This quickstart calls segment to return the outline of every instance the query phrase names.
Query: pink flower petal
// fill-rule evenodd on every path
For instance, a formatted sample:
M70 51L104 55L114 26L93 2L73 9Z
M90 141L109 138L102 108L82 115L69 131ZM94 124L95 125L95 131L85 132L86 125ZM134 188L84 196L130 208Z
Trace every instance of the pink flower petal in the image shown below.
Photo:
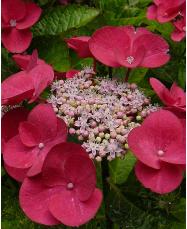
M156 19L157 15L157 6L156 5L152 5L148 7L146 17L147 15L147 18L151 20Z
M33 123L28 122L24 121L26 122L21 122L19 126L19 135L21 140L23 144L29 147L38 146L41 141L41 134L38 128L36 128L38 127L32 124Z
M174 83L173 83L170 89L170 92L172 96L177 98L177 104L182 107L186 107L186 94L183 89L176 85L178 84Z
M26 7L24 1L20 0L2 0L2 16L4 21L8 23L11 19L14 20L19 20L23 18L25 16L26 12Z
M23 182L24 178L25 179L28 169L20 169L8 166L9 165L4 164L4 167L7 173L13 178L17 181L19 182Z
M128 143L130 148L135 156L141 161L147 165L153 168L158 169L160 168L160 162L158 157L156 153L157 148L157 144L155 142L155 138L154 133L151 133L147 131L148 130L142 127L138 127L131 130L131 131L128 136Z
M180 31L177 29L175 29L171 34L171 39L174 41L178 42L182 41L185 37L186 36L186 32L184 31Z
M34 125L38 127L38 129L40 129L42 140L46 141L47 140L55 137L57 133L57 119L51 104L39 104L31 111L28 117L28 121Z
M146 52L143 60L141 64L142 67L146 67L151 68L159 67L165 64L169 61L170 57L169 53L168 55L167 53L169 49L169 45L168 44L161 36L154 34L144 34L146 35L139 36L136 40L137 44L138 43L145 47Z
M36 23L39 19L40 16L42 12L41 8L39 7L34 3L27 3L25 4L26 6L26 12L27 12L24 18L17 23L16 28L21 29L25 29L30 27Z
M118 52L116 56L116 59L118 59L118 61L121 65L126 67L129 68L134 68L138 66L139 66L143 59L145 54L145 48L142 46L137 47L135 46L134 45L133 50L127 50L129 49L122 51L124 50L118 50Z
M17 168L25 169L31 167L33 163L37 156L37 152L35 149L24 146L21 141L19 136L17 135L11 139L6 143L6 147L5 147L3 155L5 163L9 166Z
M86 223L93 218L98 210L101 204L102 198L102 194L100 190L96 188L93 194L90 198L90 199L84 202L79 201L79 200L75 194L71 191L65 190L62 192L58 194L51 197L49 205L49 209L52 215L64 224L68 226L74 227L75 226L77 227L81 225Z
M154 78L150 78L150 83L152 87L161 100L165 105L169 105L170 106L174 104L175 103L175 99L171 96L169 90L158 80Z
M1 123L1 136L5 141L5 143L10 139L18 134L18 129L20 122L25 121L28 115L29 111L23 107L21 107L11 110L5 114L2 118Z
M45 180L46 185L51 186L60 185L64 185L66 181L65 177L63 180L64 174L64 169L63 171L64 165L64 164L69 156L72 156L77 154L88 158L88 154L86 152L79 144L71 143L65 142L67 143L62 143L53 147L51 151L48 154L44 162L42 171L43 175L43 179ZM54 175L55 173L55 177Z
M92 55L89 49L88 42L90 38L89 36L83 36L79 37L75 37L67 39L65 39L66 42L69 48L71 48L75 50L80 58L83 58L92 57Z
M28 78L32 79L34 85L35 91L34 95L30 101L31 102L35 101L38 97L43 91L45 88L51 84L54 78L54 72L51 66L47 64L39 64L30 71L28 73Z
M118 50L125 50L129 47L130 43L130 39L128 35L121 29L117 27L107 26L100 29L99 29L94 33L89 41L89 46L90 50L94 57L102 63L109 66L114 67L120 67L120 63L116 60L116 56L118 55Z
M183 145L183 130L182 125L179 119L175 115L168 111L164 110L160 110L149 115L144 121L141 127L136 128L131 131L128 137L128 142L130 148L139 160L145 164L153 168L158 169L161 167L159 161L162 160L167 161L171 161L177 163L177 159L179 164L184 164ZM163 155L159 155L159 151L163 151ZM180 151L181 155L177 155Z
M14 53L20 53L25 51L29 46L31 42L32 38L32 34L29 29L22 30L18 30L15 28L10 28L12 29L7 29L2 32L2 42L6 49L11 52Z
M30 79L26 76L25 72L22 71L12 75L3 81L1 86L2 94L2 104L9 104L13 105L22 102L22 101L31 97L34 91L33 87L33 83L31 79Z
M76 192L78 197L80 201L85 201L89 199L93 193L95 189L96 183L96 170L92 160L84 156L77 155L73 155L68 158L64 165L64 175L67 180L75 185Z
M183 177L182 173L182 169L178 166L165 163L164 162L159 170L157 170L149 167L138 161L135 167L135 173L139 181L147 188L151 189L151 191L161 194L163 194L168 193L173 191L179 186L182 181Z
M48 209L49 200L53 194L57 193L60 191L57 189L47 189L45 185L43 183L41 177L37 176L37 177L30 179L26 178L23 183L20 190L19 197L20 205L25 214L33 221L42 224L51 226L60 224L60 222L55 218L53 216Z
M76 74L80 72L81 71L73 69L67 72L66 73L66 78L73 78Z
M26 70L30 60L31 56L31 55L15 54L14 53L13 58L16 63L22 70ZM41 59L38 59L37 62L37 64L42 64L46 63Z

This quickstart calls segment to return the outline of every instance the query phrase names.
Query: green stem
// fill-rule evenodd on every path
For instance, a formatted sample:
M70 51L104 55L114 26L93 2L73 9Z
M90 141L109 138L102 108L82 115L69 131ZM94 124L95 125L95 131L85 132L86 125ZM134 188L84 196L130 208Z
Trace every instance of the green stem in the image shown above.
M131 69L129 68L128 68L125 76L125 82L128 82L130 71L131 73Z
M109 78L112 79L112 68L110 67L108 68Z
M107 181L109 178L109 170L108 161L105 157L101 162L102 174L103 191L103 195L105 208L106 224L106 228L108 229L112 229L113 227L113 223L109 217L107 213L108 213L107 204L107 197L110 190L110 186L108 182Z
M97 62L95 58L93 58L93 70L96 74L97 68Z

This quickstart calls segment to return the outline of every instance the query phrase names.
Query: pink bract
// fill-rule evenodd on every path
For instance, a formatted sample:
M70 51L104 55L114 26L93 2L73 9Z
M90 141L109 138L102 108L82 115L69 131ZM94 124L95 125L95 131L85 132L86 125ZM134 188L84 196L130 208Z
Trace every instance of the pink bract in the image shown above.
M1 134L2 148L2 153L3 153L6 146L6 143L12 138L18 134L18 129L20 122L22 122L26 120L29 113L30 112L26 109L22 107L19 107L8 112L2 117L1 124L1 130L2 136ZM4 167L8 174L15 179L20 182L22 182L26 175L28 169L20 169L11 167L4 163Z
M27 216L32 220L39 223L47 225L56 225L62 223L68 226L79 226L87 222L94 217L101 204L102 198L102 194L100 190L95 187L96 183L96 171L93 163L84 149L80 145L73 143L63 143L54 147L48 154L45 160L41 175L34 178L25 179L20 191L20 205ZM38 208L38 205L43 207Z
M168 193L173 191L181 184L183 177L183 170L182 166L169 164L167 163L162 163L161 167L159 170L149 167L142 163L139 160L135 166L135 173L138 179L144 186L145 187L151 189L151 191L161 194L163 194Z
M21 102L24 100L30 99L29 101L30 103L35 101L45 88L53 81L54 77L54 72L51 66L47 64L42 60L38 59L38 55L36 50L33 52L31 56L19 55L14 56L14 58L18 64L23 70L10 76L2 82L1 88L2 92L2 104L5 105L9 105L7 104L13 105Z
M37 22L40 16L42 11L40 7L38 7L35 3L27 2L26 2L22 0L2 0L2 29L3 27L2 36L2 42L6 49L13 53L20 53L25 51L29 46L31 42L32 38L32 34L29 28Z
M28 169L27 176L33 176L41 172L42 165L45 158L50 149L57 144L66 141L67 135L67 129L66 125L63 120L57 118L55 114L51 105L47 104L38 105L30 112L26 121L20 122L18 129L19 133L8 141L4 150L4 155L3 153L5 163L9 166L18 169Z
M89 49L88 40L89 42L90 38L89 36L83 36L79 37L74 37L67 39L65 39L66 43L67 43L68 47L76 51L79 57L82 58L93 57Z
M65 73L67 74L65 75L67 79L72 78L78 73L81 71L74 69L71 70Z
M170 57L167 53L169 49L167 42L160 36L152 33L144 28L138 28L136 31L135 28L131 26L123 26L117 27L107 26L97 30L95 33L94 33L89 41L89 47L91 52L95 58L104 64L113 67L125 67L129 68L142 67L155 68L163 65L169 61Z
M150 19L155 19L161 23L167 22L172 20L179 15L180 15L180 12L184 10L185 6L185 0L159 0L155 0L153 5L150 6L147 11L147 18Z
M135 155L141 163L138 163L138 167L136 170L136 174L138 178L145 186L150 188L154 191L160 193L166 192L170 192L177 188L182 179L182 171L180 168L186 163L185 154L185 142L184 129L181 120L177 118L174 114L169 111L164 110L160 110L151 114L146 118L141 126L133 129L130 133L128 137L128 143L130 148ZM169 176L172 177L176 171L176 180L168 179ZM173 174L168 174L172 169L173 166ZM162 186L167 183L168 182L167 188ZM169 180L166 182L163 180Z
M164 84L163 84L158 80L154 78L150 78L150 83L152 87L163 103L168 107L174 108L180 112L185 112L186 110L186 94L183 90L183 89L176 85L176 83L173 83L172 88L171 86L170 90L166 88Z

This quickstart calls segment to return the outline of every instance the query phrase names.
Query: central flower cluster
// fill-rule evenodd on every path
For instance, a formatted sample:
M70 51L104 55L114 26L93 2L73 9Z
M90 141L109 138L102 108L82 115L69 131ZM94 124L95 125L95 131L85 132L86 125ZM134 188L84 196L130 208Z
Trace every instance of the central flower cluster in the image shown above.
M89 154L90 158L94 158L99 161L106 156L109 161L117 157L123 157L128 148L127 139L129 133L133 128L137 127L148 114L157 110L158 106L152 106L149 99L138 89L136 84L124 83L118 82L118 81L105 78L93 77L91 69L89 74L88 68L78 73L74 78L68 79L66 81L60 80L53 83L51 91L53 93L47 101L52 104L57 116L63 119L69 127L69 133L72 135L77 135L83 146Z

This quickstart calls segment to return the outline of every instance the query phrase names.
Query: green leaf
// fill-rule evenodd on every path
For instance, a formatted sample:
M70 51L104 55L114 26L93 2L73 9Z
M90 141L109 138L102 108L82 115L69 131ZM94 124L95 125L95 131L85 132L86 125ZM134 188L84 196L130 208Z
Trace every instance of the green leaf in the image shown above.
M132 153L129 151L125 156L125 158L123 159L117 158L109 163L110 174L112 181L116 184L120 184L124 183L127 179L129 175L133 168L136 161L136 160Z
M12 74L18 71L18 68L12 58L10 52L9 54L5 48L0 49L2 50L1 56L2 58L2 72L1 70L2 76L2 80L3 80Z
M175 207L171 212L171 214L175 216L178 220L180 220L181 223L185 223L186 219L186 210L185 212L186 208L186 200L185 198L181 198L177 204L176 203Z
M66 44L63 39L62 39L58 36L45 36L41 37L36 37L33 41L31 48L32 50L36 48L38 49L39 54L40 58L44 59L45 61L53 66L54 70L61 72L65 72L69 70L71 68L71 64L69 56L69 50Z
M56 35L58 34L74 28L78 28L85 25L94 19L99 14L99 10L85 6L73 5L69 5L65 7L60 6L54 7L44 13L44 15L38 23L32 29L34 36L49 35Z

